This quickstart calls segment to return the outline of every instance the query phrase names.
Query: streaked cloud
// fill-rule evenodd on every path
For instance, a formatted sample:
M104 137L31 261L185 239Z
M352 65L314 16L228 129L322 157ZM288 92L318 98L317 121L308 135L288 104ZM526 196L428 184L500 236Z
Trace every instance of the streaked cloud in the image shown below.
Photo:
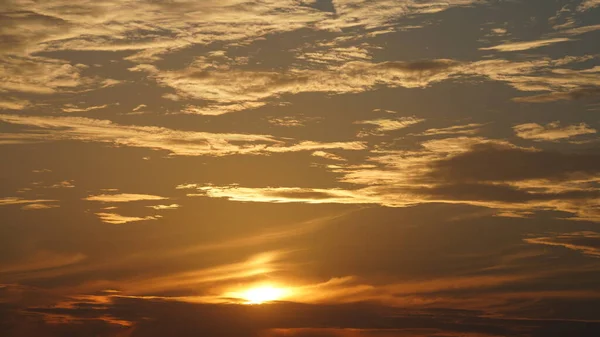
M38 210L56 208L60 206L55 204L35 203L29 203L31 204L27 204L21 207L22 210Z
M97 201L106 203L115 202L127 202L138 201L161 200L167 199L167 198L155 195L137 194L119 193L121 194L105 194L88 196L83 200L93 201Z
M425 120L414 117L403 117L396 119L381 119L358 121L354 124L371 125L375 128L371 131L366 131L360 134L364 136L371 134L377 135L375 134L381 133L398 130L409 127L409 126L420 123Z
M268 100L287 94L294 94L304 92L350 93L365 91L380 83L385 83L391 87L421 88L448 78L460 63L452 60L444 59L411 62L395 61L378 63L362 62L348 62L334 69L325 71L301 69L291 69L285 72L240 70L228 65L217 67L200 59L185 69L177 71L161 70L155 66L147 64L137 65L129 70L145 72L160 84L175 89L179 99L201 99L209 102L206 109L213 109L213 113L202 113L215 115L247 109L248 103L253 108L266 104Z
M513 101L517 102L536 103L546 103L564 100L575 100L588 98L592 98L600 95L600 88L592 87L587 88L582 88L564 92L554 92L547 94L543 94L531 96L519 97L513 98Z
M3 197L5 198L0 198L0 206L7 205L11 205L32 204L45 204L59 201L58 200L42 199L27 199L16 197ZM29 209L34 209L35 207L31 208Z
M323 151L316 151L312 153L312 156L324 158L337 161L346 161L346 159L335 154Z
M582 11L584 11L592 9L596 7L600 6L600 0L585 0L579 5L578 9Z
M436 128L428 129L421 133L415 135L420 136L425 136L448 135L470 135L468 136L474 135L480 132L480 129L484 124L472 123L471 124L451 126L451 127L440 128Z
M4 98L0 100L0 110L21 110L29 106L30 102L26 100L22 100L13 98Z
M84 254L78 253L69 254L67 253L61 253L50 251L39 251L13 264L4 264L0 265L0 273L16 273L31 272L50 269L63 267L81 262L87 258Z
M158 215L142 217L129 216L125 216L114 213L98 212L100 213L95 213L101 220L103 222L111 224L123 224L133 222L143 221L150 220L156 220L162 217Z
M552 39L538 40L534 41L512 42L494 46L490 47L486 47L478 48L481 50L494 50L504 52L521 51L540 48L543 47L558 43L572 41L567 38L554 38Z
M514 126L513 129L518 137L525 139L529 139L539 141L555 141L563 139L566 139L582 135L595 134L596 130L583 123L577 124L575 125L561 126L560 122L553 122L545 125L541 125L536 123L527 123Z
M156 210L172 210L180 208L181 206L177 204L172 204L168 205L158 205L148 206L146 207L152 208Z
M600 233L588 231L584 232L562 233L555 233L549 236L528 238L524 239L525 242L533 244L561 247L581 252L583 254L600 258Z
M0 115L0 121L35 128L28 133L16 134L9 134L11 142L30 142L72 140L110 143L116 146L125 146L140 147L170 151L173 155L190 156L197 156L201 155L220 156L235 154L248 154L277 153L301 151L311 151L328 149L363 150L366 146L360 142L336 142L326 143L311 141L301 141L286 146L285 140L280 140L268 135L221 133L198 132L174 130L162 127L126 125L120 125L107 120L73 117L41 117L10 115Z

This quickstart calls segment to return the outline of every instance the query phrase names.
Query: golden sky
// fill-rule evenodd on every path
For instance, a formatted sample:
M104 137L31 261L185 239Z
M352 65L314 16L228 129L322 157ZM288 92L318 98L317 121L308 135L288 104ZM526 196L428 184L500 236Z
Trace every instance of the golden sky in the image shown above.
M0 337L162 337L166 336L261 337L559 337L600 336L600 118L600 0L1 0L0 15Z

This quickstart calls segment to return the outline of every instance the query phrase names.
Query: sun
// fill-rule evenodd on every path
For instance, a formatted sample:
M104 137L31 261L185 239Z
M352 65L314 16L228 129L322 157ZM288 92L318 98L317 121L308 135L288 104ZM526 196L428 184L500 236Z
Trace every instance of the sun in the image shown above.
M280 288L268 285L248 289L240 294L242 299L246 301L246 304L260 304L273 301L279 300L283 298L288 294L288 289Z

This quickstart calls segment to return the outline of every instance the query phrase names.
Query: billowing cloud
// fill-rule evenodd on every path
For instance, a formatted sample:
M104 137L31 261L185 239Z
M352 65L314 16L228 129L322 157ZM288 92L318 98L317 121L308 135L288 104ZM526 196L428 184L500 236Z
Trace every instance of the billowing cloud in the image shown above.
M514 126L513 129L518 137L525 139L529 139L539 141L554 141L589 134L595 134L596 130L583 123L575 125L570 125L562 127L559 122L554 122L544 125L534 123L527 123Z

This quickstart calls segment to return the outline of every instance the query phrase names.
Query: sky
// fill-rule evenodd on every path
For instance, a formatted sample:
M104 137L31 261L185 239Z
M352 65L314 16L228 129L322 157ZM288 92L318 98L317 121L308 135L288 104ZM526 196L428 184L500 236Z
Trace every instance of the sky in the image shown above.
M0 13L0 335L7 337L162 337L166 336L261 337L516 337L600 336L600 39L600 0L1 0Z

